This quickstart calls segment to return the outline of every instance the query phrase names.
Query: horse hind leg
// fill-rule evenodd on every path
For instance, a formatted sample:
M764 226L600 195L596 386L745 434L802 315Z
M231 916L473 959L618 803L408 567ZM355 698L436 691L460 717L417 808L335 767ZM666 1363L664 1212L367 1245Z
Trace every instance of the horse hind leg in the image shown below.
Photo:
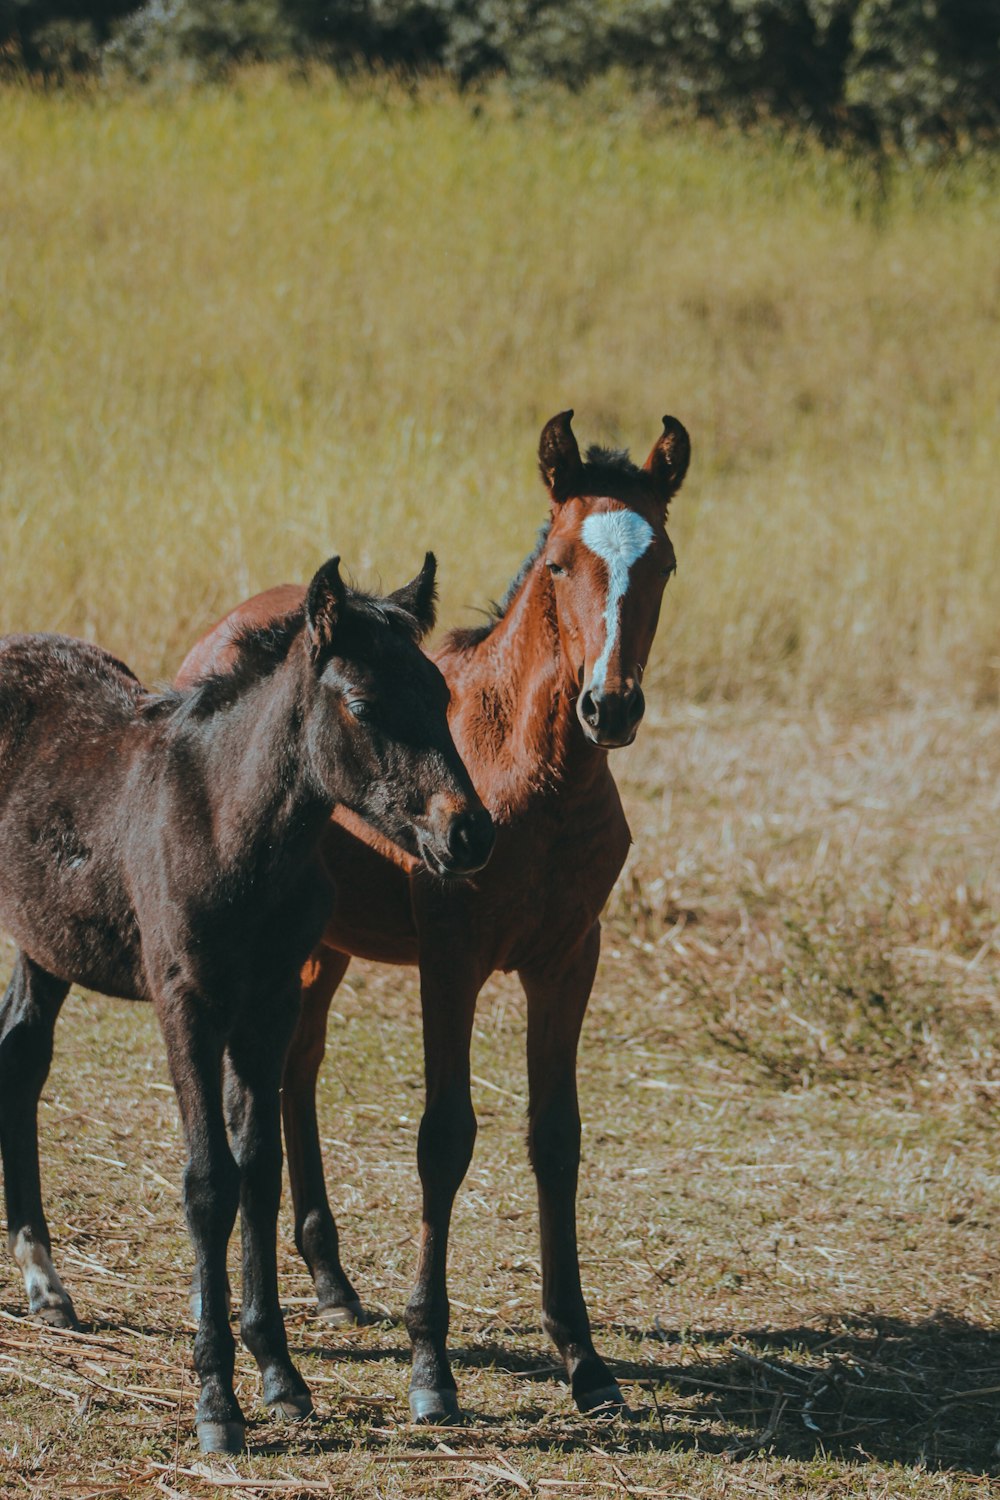
M30 1312L51 1325L72 1329L79 1326L72 1302L52 1263L50 1237L42 1206L37 1127L37 1104L51 1065L54 1027L70 985L37 966L22 950L19 954L0 1008L0 1152L3 1162L9 1246L23 1274Z
M320 1314L331 1323L345 1326L364 1322L368 1319L356 1292L340 1261L338 1229L327 1196L316 1109L317 1078L325 1050L326 1025L331 1000L347 969L350 957L331 948L319 948L302 971L302 1006L286 1059L282 1084L282 1114L294 1213L295 1243L313 1278Z

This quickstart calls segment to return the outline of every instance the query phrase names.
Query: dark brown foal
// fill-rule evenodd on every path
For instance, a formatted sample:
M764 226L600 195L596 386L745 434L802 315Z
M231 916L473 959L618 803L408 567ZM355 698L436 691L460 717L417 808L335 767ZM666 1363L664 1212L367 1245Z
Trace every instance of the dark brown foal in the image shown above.
M686 430L669 416L643 468L623 454L594 449L582 460L566 411L542 431L538 460L551 500L551 519L489 626L450 634L435 658L451 690L451 730L498 830L496 850L486 869L452 886L434 879L346 810L338 808L323 845L326 860L351 874L340 886L321 946L303 973L303 1011L289 1052L283 1088L283 1115L295 1209L296 1241L314 1277L320 1307L341 1321L359 1317L361 1305L340 1261L336 1229L324 1185L314 1100L329 1005L352 955L420 966L427 1102L419 1133L418 1161L423 1190L423 1222L415 1288L405 1315L413 1346L411 1409L420 1421L450 1420L459 1412L448 1356L447 1244L453 1200L471 1159L477 1127L470 1094L470 1041L478 993L489 974L517 970L528 1004L529 1149L538 1187L543 1271L543 1320L564 1361L575 1399L583 1410L623 1401L616 1381L594 1348L579 1273L575 1208L581 1135L576 1083L577 1045L601 949L599 917L631 842L606 752L633 739L644 711L641 681L656 628L664 585L676 565L664 518L687 470L690 448ZM180 681L194 681L246 622L268 620L286 596L265 593L241 606L197 644L182 668Z
M243 1273L241 1333L261 1369L265 1404L290 1418L310 1412L311 1397L289 1355L276 1284L276 1225L281 1182L280 1085L286 1048L300 1011L300 971L330 917L334 888L319 851L334 803L349 806L443 877L477 870L493 847L492 825L455 750L446 722L447 688L417 643L433 620L433 558L416 580L385 600L345 590L334 559L317 573L296 610L235 642L228 667L185 691L150 696L126 667L94 646L56 636L13 636L0 640L0 921L21 949L0 1012L0 1129L10 1245L23 1273L30 1309L56 1325L73 1326L74 1308L53 1267L39 1180L37 1107L52 1055L53 1029L71 982L156 1006L189 1150L183 1192L201 1295L194 1357L201 1384L196 1425L203 1450L238 1451L244 1442L244 1419L233 1390L234 1344L229 1325L225 1252L238 1208L242 1217Z

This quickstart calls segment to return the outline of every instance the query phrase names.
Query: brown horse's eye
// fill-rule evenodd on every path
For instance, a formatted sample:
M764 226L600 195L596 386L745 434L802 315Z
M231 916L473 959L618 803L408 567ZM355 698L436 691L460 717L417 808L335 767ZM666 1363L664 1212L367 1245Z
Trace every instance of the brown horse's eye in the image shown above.
M372 717L373 705L368 700L352 700L347 705L348 710L356 719L363 720Z
M545 565L550 573L552 577L560 577L565 575L566 570L563 566L552 560L547 560Z

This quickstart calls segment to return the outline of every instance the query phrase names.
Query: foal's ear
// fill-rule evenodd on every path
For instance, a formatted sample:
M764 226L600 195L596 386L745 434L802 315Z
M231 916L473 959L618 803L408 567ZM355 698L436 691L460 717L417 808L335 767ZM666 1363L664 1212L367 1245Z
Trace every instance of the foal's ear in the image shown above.
M388 601L409 615L416 624L415 638L418 642L433 628L436 618L436 559L433 552L427 552L422 569L414 579L388 596Z
M342 615L346 599L346 591L339 572L340 556L333 556L317 571L308 588L305 609L305 629L310 656L315 664L331 646L337 624Z
M651 477L659 499L666 506L681 486L689 465L691 450L689 435L681 423L671 416L663 416L664 431L652 449L644 467Z
M582 471L582 463L578 446L571 428L573 409L555 415L544 427L541 434L538 453L540 472L554 502L561 503L567 499L579 482Z

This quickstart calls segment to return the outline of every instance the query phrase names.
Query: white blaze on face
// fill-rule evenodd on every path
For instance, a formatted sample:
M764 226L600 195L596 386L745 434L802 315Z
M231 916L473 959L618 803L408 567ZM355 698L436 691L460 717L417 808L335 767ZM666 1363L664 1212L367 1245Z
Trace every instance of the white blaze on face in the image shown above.
M654 539L653 527L642 517L628 508L586 516L580 534L584 544L604 562L608 571L608 589L605 610L605 639L603 648L594 666L590 686L591 691L602 692L609 659L619 631L621 603L627 590L630 570L635 561L647 551Z

